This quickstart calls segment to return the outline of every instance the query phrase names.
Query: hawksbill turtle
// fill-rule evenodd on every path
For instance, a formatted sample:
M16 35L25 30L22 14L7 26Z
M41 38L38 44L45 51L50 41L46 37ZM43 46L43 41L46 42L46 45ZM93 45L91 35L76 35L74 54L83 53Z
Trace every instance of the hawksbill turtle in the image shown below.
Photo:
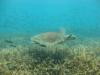
M74 40L76 37L74 35L70 34L71 35L66 35L64 30L60 30L59 32L48 32L42 33L32 37L31 39L32 43L34 43L44 47L57 45L58 44L63 44L65 41L70 40Z

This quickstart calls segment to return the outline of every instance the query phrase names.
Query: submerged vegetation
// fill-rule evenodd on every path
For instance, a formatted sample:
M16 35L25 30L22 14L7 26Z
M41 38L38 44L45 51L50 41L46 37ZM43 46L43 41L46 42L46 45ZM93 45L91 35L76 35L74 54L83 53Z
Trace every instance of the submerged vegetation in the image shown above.
M42 47L34 44L28 45L30 44L24 45L19 44L13 44L17 46L12 46L8 47L8 46L4 48L5 47L0 48L0 75L100 75L100 57L99 59L100 51L100 46L99 48L100 43L99 41L83 40L85 41L80 41L74 44L73 44L74 42L65 44L61 45L57 45L52 47ZM2 43L2 44L7 42L12 44L13 43L8 40L5 42L1 41ZM3 44L6 45L8 44ZM77 39L76 41L78 41ZM13 42L15 43L15 41Z

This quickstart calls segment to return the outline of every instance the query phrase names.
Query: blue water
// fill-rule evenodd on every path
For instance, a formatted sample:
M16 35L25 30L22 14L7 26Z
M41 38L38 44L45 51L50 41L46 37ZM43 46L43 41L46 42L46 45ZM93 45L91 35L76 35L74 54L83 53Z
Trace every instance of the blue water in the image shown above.
M20 33L21 34L36 34L42 32L51 31L55 31L59 29L61 27L65 27L66 31L66 32L70 32L77 35L82 36L88 36L92 37L97 36L95 37L100 37L100 1L98 0L0 0L0 33L5 35L10 34Z

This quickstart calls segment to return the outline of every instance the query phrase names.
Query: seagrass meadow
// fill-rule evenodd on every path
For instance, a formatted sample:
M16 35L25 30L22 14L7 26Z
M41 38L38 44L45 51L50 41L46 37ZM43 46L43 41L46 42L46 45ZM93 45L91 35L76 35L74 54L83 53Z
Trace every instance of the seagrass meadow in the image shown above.
M43 47L38 45L36 45L32 43L29 44L29 37L26 38L25 36L23 37L17 36L19 37L7 39L3 38L0 42L0 75L100 75L100 42L98 37L98 39L88 38L80 40L77 39L65 44L66 45L61 45L48 48L47 46L46 49L43 45Z

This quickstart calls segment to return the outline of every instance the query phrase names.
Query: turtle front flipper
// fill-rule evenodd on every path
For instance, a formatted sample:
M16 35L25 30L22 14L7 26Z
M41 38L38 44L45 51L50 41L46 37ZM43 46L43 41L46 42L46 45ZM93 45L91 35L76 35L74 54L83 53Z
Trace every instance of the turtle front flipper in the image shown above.
M47 46L36 41L33 41L34 43L38 45L43 47L47 47Z

